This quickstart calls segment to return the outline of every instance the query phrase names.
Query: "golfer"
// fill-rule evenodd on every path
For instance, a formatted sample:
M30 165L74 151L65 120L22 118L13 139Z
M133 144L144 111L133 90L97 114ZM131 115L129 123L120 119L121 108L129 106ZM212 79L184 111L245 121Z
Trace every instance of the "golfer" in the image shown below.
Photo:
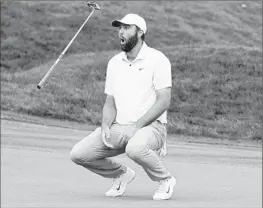
M169 199L172 195L176 180L160 161L160 156L166 155L166 137L167 111L170 105L171 93L171 64L167 57L161 52L148 46L144 41L147 29L145 20L137 14L128 14L120 20L115 20L111 22L112 26L118 28L118 35L122 52L116 55L108 61L105 87L106 99L103 109L102 122L101 126L75 145L71 152L71 160L77 164L82 166L95 173L104 177L113 179L113 185L106 195L113 197L121 196L125 191L127 186L135 177L135 171L128 167L113 160L111 157L124 153L132 160L143 168L152 181L158 182L157 189L153 196L153 200L160 200Z

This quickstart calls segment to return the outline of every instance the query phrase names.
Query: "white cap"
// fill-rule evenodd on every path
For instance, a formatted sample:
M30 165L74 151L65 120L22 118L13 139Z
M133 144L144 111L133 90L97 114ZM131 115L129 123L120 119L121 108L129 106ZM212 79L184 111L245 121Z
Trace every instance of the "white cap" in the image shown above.
M145 34L147 29L145 19L140 16L136 14L128 14L125 16L120 20L113 20L111 23L112 26L115 27L119 27L121 24L134 25L138 26L144 33Z

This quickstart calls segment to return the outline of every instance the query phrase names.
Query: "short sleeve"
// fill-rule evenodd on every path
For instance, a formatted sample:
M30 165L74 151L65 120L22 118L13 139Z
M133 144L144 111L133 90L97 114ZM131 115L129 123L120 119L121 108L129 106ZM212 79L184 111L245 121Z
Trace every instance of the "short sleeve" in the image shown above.
M154 83L155 90L158 90L163 88L172 87L172 83L171 68L171 64L169 60L165 55L161 54L160 54L161 56L157 59L155 60L157 61L154 68L153 85Z
M105 91L104 92L109 95L113 95L113 91L112 82L113 82L112 77L113 76L110 62L109 62L107 66L106 77L105 87Z

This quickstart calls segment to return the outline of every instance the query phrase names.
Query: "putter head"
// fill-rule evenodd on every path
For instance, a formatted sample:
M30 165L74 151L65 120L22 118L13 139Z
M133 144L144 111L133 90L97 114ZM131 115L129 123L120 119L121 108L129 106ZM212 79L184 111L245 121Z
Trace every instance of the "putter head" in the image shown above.
M100 10L100 6L95 2L91 1L93 2L87 2L87 5L92 8L96 10Z

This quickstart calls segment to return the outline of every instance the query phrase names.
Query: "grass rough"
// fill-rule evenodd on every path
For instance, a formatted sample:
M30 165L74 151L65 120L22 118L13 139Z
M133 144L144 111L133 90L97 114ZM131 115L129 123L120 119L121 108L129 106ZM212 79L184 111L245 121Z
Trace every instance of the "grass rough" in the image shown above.
M1 1L1 111L16 112L35 116L67 120L100 125L102 106L105 100L104 89L105 73L108 60L119 51L116 31L110 25L110 20L121 17L128 12L135 12L144 16L148 25L147 44L164 52L171 59L173 80L172 101L168 114L169 123L168 128L169 132L182 135L201 136L237 140L262 140L262 2L246 2L247 8L242 8L240 2L177 2L167 1L161 4L154 1L150 4L146 2L99 2L103 9L94 15L76 39L67 53L58 65L43 89L36 90L37 84L73 36L87 15L87 10L83 2L71 2ZM143 9L147 4L147 10Z

